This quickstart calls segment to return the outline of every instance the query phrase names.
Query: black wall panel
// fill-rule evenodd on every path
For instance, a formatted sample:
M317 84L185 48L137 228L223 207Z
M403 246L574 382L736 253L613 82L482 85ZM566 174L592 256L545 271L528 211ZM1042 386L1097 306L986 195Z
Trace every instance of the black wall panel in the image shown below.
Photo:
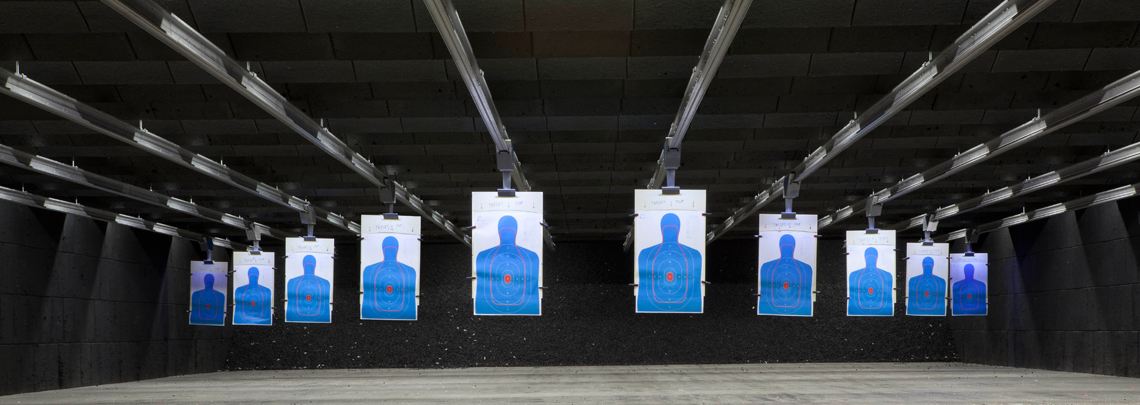
M975 250L990 253L990 313L989 317L953 318L950 323L963 360L970 362L1136 377L1140 377L1140 274L1137 258L1140 254L1140 201L1132 199L1101 205L985 234ZM959 243L954 251L962 251L964 246Z
M188 318L189 261L201 259L197 243L116 225L0 202L0 348L0 395L89 385L113 383L222 369L229 346L230 328L189 327ZM230 253L219 249L214 259L227 260Z

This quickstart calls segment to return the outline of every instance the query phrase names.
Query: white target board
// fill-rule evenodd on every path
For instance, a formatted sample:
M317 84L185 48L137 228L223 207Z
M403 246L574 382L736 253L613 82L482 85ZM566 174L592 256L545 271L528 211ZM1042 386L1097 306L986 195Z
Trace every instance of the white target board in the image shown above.
M262 251L258 255L247 252L234 251L233 256L234 272L233 295L233 325L246 325L269 326L273 324L274 304L275 258L273 252Z
M952 316L984 316L988 314L988 253L974 253L972 257L965 254L950 254L950 279Z
M945 316L946 312L949 270L949 245L945 243L935 243L931 245L925 245L921 243L907 243L906 278L906 314L913 316Z
M867 233L867 231L847 231L847 316L894 316L896 268L895 252L896 236L894 230L880 230L876 233Z
M314 241L306 241L302 238L286 238L286 322L315 323L331 323L331 314L333 302L333 270L334 240L330 238L319 238Z
M780 214L760 214L759 219L759 257L758 280L757 315L761 315L809 317L813 315L816 288L817 234L818 219L816 215L796 215L794 219L782 219Z
M543 194L539 192L517 192L515 197L499 197L497 192L472 192L472 219L474 228L472 232L472 291L475 315L510 316L541 316L542 283L543 233Z
M224 326L228 307L227 295L229 262L215 262L208 264L202 261L191 261L191 289L189 324L193 325Z
M361 298L360 309L361 319L374 320L392 320L413 321L417 319L419 299L421 246L420 242L421 228L421 216L398 216L398 218L386 219L381 215L363 215L362 220L360 291Z
M706 190L680 190L680 194L672 195L663 194L661 189L635 190L634 251L635 257L634 270L636 305L636 313L703 313L705 269L705 230Z

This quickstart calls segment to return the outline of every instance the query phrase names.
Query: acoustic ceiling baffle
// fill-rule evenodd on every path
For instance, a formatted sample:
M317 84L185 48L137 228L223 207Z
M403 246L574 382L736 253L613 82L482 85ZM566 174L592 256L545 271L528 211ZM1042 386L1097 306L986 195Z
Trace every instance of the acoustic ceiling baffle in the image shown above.
M1102 156L1084 161L1028 179L1022 182L997 190L945 207L937 208L933 219L937 221L1022 196L1079 178L1140 160L1140 141L1113 151L1107 152ZM905 230L922 225L923 219L929 214L924 214L911 219L891 225L886 229Z
M361 155L350 148L346 144L291 103L279 93L187 24L151 0L104 0L103 2L245 97L321 150L381 189L387 188L387 174ZM399 201L465 244L470 245L470 237L462 233L460 229L407 190L402 184L392 181Z
M680 106L671 125L665 141L665 146L656 164L655 170L647 186L648 189L658 188L666 178L672 175L671 170L676 170L675 166L666 167L666 159L670 152L679 155L674 159L679 160L681 144L697 112L701 102L751 5L751 0L726 0L719 12L685 90ZM634 240L634 231L632 227L625 237L623 248L628 250ZM667 185L676 190L671 178ZM679 162L670 163L678 166Z
M131 199L243 230L253 227L255 223L237 216L198 205L193 202L179 199L96 174L85 171L77 167L14 149L6 145L0 145L0 162L28 170ZM282 240L293 235L261 224L257 224L268 231L268 235Z
M810 154L788 174L793 182L799 183L864 136L973 60L980 54L1025 23L1055 0L1009 0L1002 3L958 38L949 46L922 66L866 111L857 115L828 141ZM722 236L728 231L775 199L782 198L783 178L780 178L742 207L737 210L718 227L709 232L706 239L710 242Z
M1137 71L1071 103L1061 107L1043 116L1035 117L1026 123L995 138L972 148L927 170L904 179L898 183L874 193L879 203L884 203L952 175L1042 137L1048 134L1126 101L1140 94L1140 71ZM839 210L819 220L819 229L832 225L866 208L866 203L857 203Z
M19 204L112 223L172 236L198 241L210 236L160 223L145 220L105 210L87 207L80 204L37 195L0 186L0 200L11 202ZM245 250L247 246L241 243L229 241L228 239L214 238L214 243L218 246L235 250Z
M531 187L522 170L521 163L514 152L510 138L495 105L483 73L479 67L468 38L459 16L450 0L423 0L471 96L496 147L499 158L502 162L499 166L499 170L504 173L504 189L499 192L501 196L514 195L506 176L507 172L519 191L530 191ZM554 243L548 229L543 227L543 239L549 247L554 248Z
M6 81L0 92L45 110L100 133L106 135L169 161L210 177L254 195L298 212L303 211L308 203L300 198L287 194L274 187L256 180L203 156L199 155L142 128L137 128L26 77L0 69L0 77ZM361 226L327 210L314 207L321 220L349 232L359 234Z
M1136 196L1140 187L1140 183L1123 186L1065 202L1051 205L1031 211L1025 212L999 220L979 225L975 229L980 233L991 232L1027 222L1041 219L1071 211L1087 208L1092 206ZM962 229L934 238L937 242L945 242L965 238L969 229Z

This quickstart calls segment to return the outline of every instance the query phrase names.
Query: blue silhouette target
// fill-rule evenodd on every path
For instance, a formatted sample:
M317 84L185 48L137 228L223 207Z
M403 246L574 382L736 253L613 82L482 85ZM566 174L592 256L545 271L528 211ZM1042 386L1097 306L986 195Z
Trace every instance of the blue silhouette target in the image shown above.
M248 284L236 288L234 294L234 302L235 310L233 324L238 325L272 325L272 292L269 288L259 284L260 270L256 267L250 267L247 271ZM271 278L266 282L273 283Z
M204 325L223 326L225 318L227 301L224 293L214 289L216 278L222 284L221 288L224 292L226 277L223 273L216 276L214 273L206 273L200 277L203 284L203 288L193 292L191 296L190 320L190 324L195 325Z
M893 315L893 287L894 278L892 273L882 269L877 266L879 255L878 249L870 246L863 251L865 267L850 273L848 278L848 316L888 316Z
M331 283L327 280L316 275L317 259L312 255L306 255L302 260L304 274L288 280L286 287L287 306L286 313L286 322L305 322L326 323L331 322Z
M233 300L231 304L234 325L261 326L272 326L275 311L275 289L274 285L276 272L275 263L275 255L271 252L264 251L258 253L235 251L232 256L233 264L233 287L231 293Z
M362 282L363 292L361 314L361 319L392 320L415 320L417 315L415 292L416 288L416 270L407 264L398 261L399 247L399 240L393 236L386 236L382 243L383 260L377 263L369 265L363 269Z
M935 259L931 257L922 257L922 274L909 279L907 291L907 315L943 316L946 314L946 280L934 274ZM945 260L944 256L939 260ZM914 257L910 260L918 259Z
M796 239L793 235L785 234L779 238L780 258L762 264L759 272L760 294L758 298L757 313L761 315L779 315L812 316L812 300L811 293L813 274L813 270L810 265L794 258L796 246Z
M540 262L538 254L515 243L519 228L518 222L513 215L504 215L499 220L497 225L499 245L479 252L475 259L476 276L475 315L541 315L539 290Z
M975 279L975 265L971 263L963 266L962 271L965 279L952 283L952 301L953 315L957 316L964 315L986 315L988 310L987 305L987 287L986 283Z
M637 300L637 312L687 312L698 313L702 311L703 300L701 288L702 268L702 256L698 250L680 243L678 239L681 223L680 219L676 214L668 213L663 216L660 222L660 231L663 242L641 250L638 257L639 282Z

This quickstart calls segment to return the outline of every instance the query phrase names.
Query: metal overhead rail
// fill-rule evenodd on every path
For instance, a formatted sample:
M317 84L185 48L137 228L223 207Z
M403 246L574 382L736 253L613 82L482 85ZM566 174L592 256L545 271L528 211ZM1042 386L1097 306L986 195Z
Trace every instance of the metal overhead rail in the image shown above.
M387 174L381 170L295 106L279 93L183 21L151 0L103 0L103 2L254 103L327 154L351 169L381 189L388 187ZM470 245L470 237L462 233L460 229L417 197L409 193L405 187L393 181L399 201L465 244Z
M993 191L988 191L982 195L950 206L938 208L933 215L935 221L947 218L1011 199L1022 196L1079 178L1140 160L1140 141L1119 149L1105 153L1104 155L1034 177L1017 184ZM923 214L910 220L891 225L886 229L904 230L923 225L923 219L930 214Z
M670 127L663 150L656 164L655 170L646 188L651 189L659 188L668 178L667 186L674 187L673 178L675 169L679 166L679 156L681 144L698 110L700 104L751 5L752 0L725 0L718 14L685 90L681 104ZM634 231L631 227L625 238L623 248L627 250L634 240Z
M0 69L0 77L5 79L4 87L0 87L0 93L6 94L108 136L247 192L295 211L302 212L310 205L307 201L285 193L270 185L260 182L231 169L222 164L188 150L145 129L128 124L26 77ZM314 207L321 220L352 233L360 234L360 226L326 210Z
M888 188L875 192L872 196L879 205L952 175L1042 137L1048 134L1126 101L1140 94L1140 71L1137 71L1073 102L1059 108L1043 116L1035 117L1028 122L993 139L972 148L923 172L911 176ZM820 229L838 222L866 208L866 201L843 208L830 215L819 220L818 227Z
M502 191L511 190L508 177L513 180L517 189L524 192L532 189L521 168L521 163L514 152L510 138L495 105L482 70L478 66L477 61L459 16L450 0L423 0L470 94L497 149L498 168L504 175L504 188L500 192L500 196L513 195L513 190L506 194ZM543 239L549 247L554 248L554 243L548 229L543 227Z
M865 112L859 114L823 145L811 153L787 175L795 183L799 183L864 136L963 67L983 52L1029 20L1055 0L1006 0L954 41L951 45L927 62ZM783 189L783 176L728 218L717 228L707 234L707 242L713 241L773 200L781 198Z
M679 149L703 98L728 50L753 0L726 0L719 11L710 34L707 39L697 64L694 68L684 93L681 104L670 127L666 140L666 148ZM666 174L664 163L665 151L663 150L647 188L651 189L660 187Z
M1054 204L1049 206L1011 216L1003 219L983 224L971 229L975 229L979 233L991 232L1027 222L1041 219L1071 211L1078 210L1101 204L1135 196L1140 188L1140 183L1135 183L1061 203ZM934 238L937 242L945 242L965 238L970 229L962 229Z
M0 186L0 200L43 209L94 219L158 233L198 241L209 236L160 223L145 220L113 212L84 206L75 202L69 202L37 195ZM248 247L244 244L219 238L213 238L213 244L234 250L244 250Z
M511 141L493 100L482 70L478 66L477 61L457 12L450 0L423 0L451 55L459 73L470 93L498 152L507 152L511 150ZM512 177L520 191L530 191L531 188L521 170L521 165L516 156L513 160L514 171Z
M210 221L245 230L257 226L267 231L268 235L283 240L294 235L226 213L198 205L191 201L186 201L85 171L75 166L59 162L43 157L20 151L5 145L0 145L0 162L106 192Z

